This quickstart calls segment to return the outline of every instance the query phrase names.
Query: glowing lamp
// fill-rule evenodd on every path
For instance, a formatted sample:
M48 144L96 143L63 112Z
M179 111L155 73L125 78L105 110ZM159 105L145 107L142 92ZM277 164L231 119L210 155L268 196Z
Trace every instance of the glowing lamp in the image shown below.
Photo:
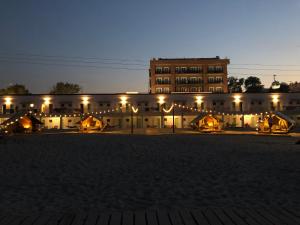
M128 97L126 96L121 96L120 99L122 101L120 101L122 105L126 105Z
M8 97L5 98L5 103L6 105L10 105L12 101L12 98Z
M241 101L241 96L237 95L235 96L234 97L234 102L236 103L240 103Z
M85 106L86 105L89 103L89 98L87 97L82 97L82 102Z
M44 103L45 105L49 105L50 103L51 98L47 97L46 97L42 100L44 100Z
M34 106L34 104L32 103L29 105L32 109Z
M196 103L200 105L203 101L203 97L201 96L196 96Z
M165 97L163 96L159 96L158 99L158 103L161 105L165 103Z
M274 103L278 103L279 101L279 96L277 95L273 95L272 98L272 102Z

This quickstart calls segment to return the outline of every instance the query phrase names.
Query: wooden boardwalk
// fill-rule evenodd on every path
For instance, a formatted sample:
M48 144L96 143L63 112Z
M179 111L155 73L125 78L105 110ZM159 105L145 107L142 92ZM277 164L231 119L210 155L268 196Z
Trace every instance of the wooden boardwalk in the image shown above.
M72 214L50 215L44 214L27 216L3 214L0 214L0 225L300 225L300 209L274 208L270 209L264 208L257 209L217 208L202 208L204 209L189 210L185 209L181 210L175 210L167 211L163 210L147 211L125 212L121 213L117 212L108 213L104 213Z

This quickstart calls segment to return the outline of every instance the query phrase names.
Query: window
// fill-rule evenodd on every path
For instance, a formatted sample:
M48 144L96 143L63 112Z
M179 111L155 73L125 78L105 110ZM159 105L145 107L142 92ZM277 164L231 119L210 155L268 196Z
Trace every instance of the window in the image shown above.
M170 73L170 68L168 67L163 67L163 73Z
M202 71L202 67L198 67L195 66L191 67L189 69L190 74L191 73L198 73Z
M69 123L73 121L69 119L68 121Z
M54 121L50 120L49 119L49 123L52 123Z
M214 83L214 77L208 77L208 82L210 83Z
M181 68L181 73L186 73L187 71L187 67L181 67L180 70Z
M223 78L221 77L216 77L215 79L217 83L222 83L223 82Z
M209 87L209 92L214 92L214 87Z
M208 66L208 72L211 73L222 73L223 71L223 67L221 66Z
M170 91L169 87L164 87L163 89L163 93L169 93Z
M218 93L222 93L223 92L223 88L221 87L216 87L216 92Z
M191 92L197 92L198 90L198 88L196 87L191 87Z
M163 70L162 67L156 67L155 71L157 74L161 74Z
M162 93L162 88L156 88L155 91L157 93Z
M224 72L223 71L223 67L221 66L216 66L215 68L215 72L220 73Z

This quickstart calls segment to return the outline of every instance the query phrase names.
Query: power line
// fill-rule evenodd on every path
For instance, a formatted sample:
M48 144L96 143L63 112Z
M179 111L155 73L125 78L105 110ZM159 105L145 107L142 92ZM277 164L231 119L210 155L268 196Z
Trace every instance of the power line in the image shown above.
M76 56L56 55L51 55L28 53L6 53L2 52L1 54L0 52L0 57L10 56L13 55L29 57L34 58L50 58L69 59L76 59L91 60L110 61L129 62L142 62L146 63L150 61L149 60L121 58L106 58L96 57ZM271 64L253 63L242 63L238 64L230 64L228 65L229 67L234 66L245 66L243 65L250 66L265 66L270 67L268 66L282 67L286 66L287 67L300 67L300 64ZM142 64L140 65L144 65L146 64Z
M52 63L48 63L36 62L18 61L0 60L0 64L1 62L12 63L28 64L37 65L55 66L71 67L88 68L106 69L121 70L128 70L145 71L146 69L139 68L135 68L119 67L112 67L104 66L86 65L70 64Z
M55 55L34 54L30 53L16 53L12 54L8 53L0 53L0 55L9 56L13 55L22 56L34 57L51 58L57 58L64 59L62 58L69 59L80 59L93 60L97 60L114 61L126 61L131 62L129 61L143 62L147 62L147 61L139 59L131 59L113 58L108 58L92 57L74 56Z
M39 61L54 62L58 62L75 63L94 64L102 64L113 65L117 65L142 66L147 66L146 64L134 63L113 62L111 62L95 61L78 60L60 59L56 58L52 59L47 59L43 58L37 59L22 57L6 57L0 56L0 59L7 60L25 61Z
M255 63L253 64L243 63L241 64L230 64L227 66L242 66L240 65L245 66L243 65L250 66L268 66L266 67L270 66L283 67L300 67L300 64L296 65L297 64L291 65L293 64L263 64Z

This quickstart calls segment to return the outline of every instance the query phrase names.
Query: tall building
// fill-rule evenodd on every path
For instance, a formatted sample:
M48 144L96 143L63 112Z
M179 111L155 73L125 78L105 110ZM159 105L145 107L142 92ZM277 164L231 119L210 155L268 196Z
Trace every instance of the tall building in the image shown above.
M231 61L228 59L222 59L218 56L214 58L179 58L175 59L161 58L150 60L149 79L149 93L161 93L184 92L201 92L224 93L228 93L227 80L227 66Z

